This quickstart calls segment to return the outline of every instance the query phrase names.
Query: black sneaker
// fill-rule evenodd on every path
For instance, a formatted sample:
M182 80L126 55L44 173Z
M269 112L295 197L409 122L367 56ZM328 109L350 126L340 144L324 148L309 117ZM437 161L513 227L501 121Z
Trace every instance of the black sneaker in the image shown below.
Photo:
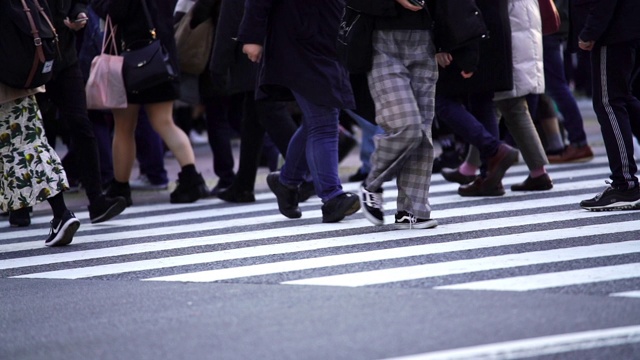
M132 202L131 189L129 183L118 183L113 179L106 188L104 195L108 198L116 198L121 197L125 199L125 203L127 207L132 206Z
M580 206L586 210L595 211L622 210L640 210L640 188L636 187L632 189L622 190L616 189L610 186L591 199L581 201Z
M181 172L178 175L177 185L175 190L170 195L170 203L192 203L200 199L207 198L209 195L209 191L203 178L199 173L189 176Z
M279 176L280 172L276 171L267 175L267 183L270 189L276 196L280 213L288 218L300 218L302 214L298 205L299 201L299 191L297 187L288 186L279 181Z
M312 181L310 182L304 182L300 185L299 190L299 202L303 202L307 201L310 197L316 195L315 188L313 183Z
M417 218L412 214L405 211L400 211L395 214L395 227L398 229L425 229L437 227L438 223L436 219L425 219Z
M90 219L91 223L99 223L107 221L123 212L127 206L127 202L125 198L121 197L107 198L106 196L102 195L92 202L88 207Z
M384 225L383 200L383 192L382 188L376 192L367 191L363 183L360 188L360 201L363 212L366 218L375 225Z
M62 246L67 245L72 242L73 237L80 226L80 222L70 210L66 210L61 219L54 218L51 222L50 234L48 238L45 242L45 246Z
M360 203L357 195L349 192L345 192L327 201L322 207L323 223L328 223L339 222L347 216L354 214L360 209Z

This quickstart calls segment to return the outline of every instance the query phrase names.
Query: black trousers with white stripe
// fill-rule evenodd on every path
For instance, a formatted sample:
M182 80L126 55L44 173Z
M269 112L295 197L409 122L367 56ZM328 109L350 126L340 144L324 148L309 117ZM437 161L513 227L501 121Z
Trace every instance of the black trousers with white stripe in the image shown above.
M632 123L638 124L640 120L640 101L632 95L631 84L640 71L640 39L634 41L594 47L591 54L592 68L593 104L601 129L611 171L612 187L620 189L632 188L638 186L637 167L634 157L634 152L632 136Z

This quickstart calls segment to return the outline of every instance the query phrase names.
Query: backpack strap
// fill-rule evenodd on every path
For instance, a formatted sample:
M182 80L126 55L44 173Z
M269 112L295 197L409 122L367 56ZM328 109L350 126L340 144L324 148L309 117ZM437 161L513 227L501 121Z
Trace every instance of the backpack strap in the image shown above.
M32 81L38 68L38 63L44 63L46 60L42 46L42 40L39 33L32 15L31 10L28 6L25 0L21 0L25 14L28 20L36 49L31 70L25 83L26 88ZM41 15L45 18L52 30L57 40L57 34L54 27L49 18L44 10L40 5L37 0L33 0L36 4Z

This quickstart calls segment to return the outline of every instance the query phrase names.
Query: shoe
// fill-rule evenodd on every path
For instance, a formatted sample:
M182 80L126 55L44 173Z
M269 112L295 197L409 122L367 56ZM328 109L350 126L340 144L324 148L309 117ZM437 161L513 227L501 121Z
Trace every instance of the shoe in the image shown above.
M225 191L231 187L233 183L233 180L222 180L222 179L218 181L218 183L211 189L210 194L210 196L215 197L216 197L220 194L218 193Z
M502 180L506 172L511 166L517 162L519 154L519 151L508 145L503 143L499 147L495 155L492 156L487 159L487 173L484 181L486 188L495 188Z
M303 202L307 201L310 197L316 195L315 188L313 182L303 182L299 187L299 197L298 201Z
M190 141L193 146L205 145L209 143L208 141L208 137L206 133L200 133L192 129L189 133L189 137Z
M135 180L130 181L130 188L134 190L168 190L168 183L163 183L155 184L150 181L148 177L144 174L140 174Z
M425 219L417 218L412 214L405 211L400 211L395 214L395 222L394 226L398 229L425 229L437 227L438 223L436 219Z
M89 204L88 209L91 223L99 223L107 221L123 212L127 206L127 200L123 197L113 197L109 198L103 195Z
M376 192L372 192L367 190L364 183L360 186L360 204L366 219L378 226L384 224L383 199L383 192L382 188Z
M504 188L501 182L493 186L488 186L482 177L478 176L472 183L465 185L461 185L458 189L458 194L461 196L468 197L491 196L501 196L505 194Z
M300 218L302 214L298 205L299 201L299 192L298 187L287 186L280 181L279 177L280 173L277 171L267 175L267 183L270 189L276 195L279 210L281 214L291 219Z
M26 207L18 210L9 211L9 222L11 227L26 227L31 224L30 211L33 209L30 207Z
M357 195L349 192L345 192L327 201L322 207L323 223L330 223L339 222L347 216L354 214L360 209L360 203Z
M457 184L465 185L470 183L474 181L477 175L465 175L460 172L458 168L453 169L449 168L444 168L440 171L444 179L450 182L459 183Z
M368 176L368 172L361 172L359 169L356 173L348 177L348 182L362 182L366 180Z
M549 190L553 188L553 184L551 179L547 173L543 174L543 175L533 178L530 176L527 177L524 182L511 185L511 191L540 191Z
M116 198L121 197L125 199L127 208L132 205L131 189L129 183L118 183L113 179L107 187L104 193L105 197L110 198Z
M432 169L432 173L440 173L443 168L456 168L461 165L464 160L465 155L460 152L454 147L449 147L451 148L444 149L440 155L435 158Z
M579 147L569 144L560 154L554 155L548 155L548 159L551 164L556 164L578 162L585 162L589 161L593 159L594 155L590 146L588 145Z
M217 197L222 200L233 203L251 203L256 201L254 193L251 191L239 191L235 190L233 186L225 190L218 193Z
M584 209L592 211L625 210L640 210L640 192L639 187L624 190L618 189L608 186L605 190L591 199L581 201L580 206Z
M181 172L178 174L177 187L170 195L170 203L191 203L209 196L209 191L203 178L199 173L189 176Z
M45 242L45 246L62 246L67 245L72 242L73 237L80 226L80 221L75 216L73 212L66 210L61 219L55 218L50 222L51 224L50 234L48 238Z

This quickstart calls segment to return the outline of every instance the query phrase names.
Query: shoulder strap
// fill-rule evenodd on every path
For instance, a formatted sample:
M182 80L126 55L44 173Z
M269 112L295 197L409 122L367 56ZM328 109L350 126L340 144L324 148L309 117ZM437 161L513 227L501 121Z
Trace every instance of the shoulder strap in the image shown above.
M154 25L147 5L146 0L141 0L142 6L148 23L149 29L150 27L149 31L153 39L156 39L156 29Z

